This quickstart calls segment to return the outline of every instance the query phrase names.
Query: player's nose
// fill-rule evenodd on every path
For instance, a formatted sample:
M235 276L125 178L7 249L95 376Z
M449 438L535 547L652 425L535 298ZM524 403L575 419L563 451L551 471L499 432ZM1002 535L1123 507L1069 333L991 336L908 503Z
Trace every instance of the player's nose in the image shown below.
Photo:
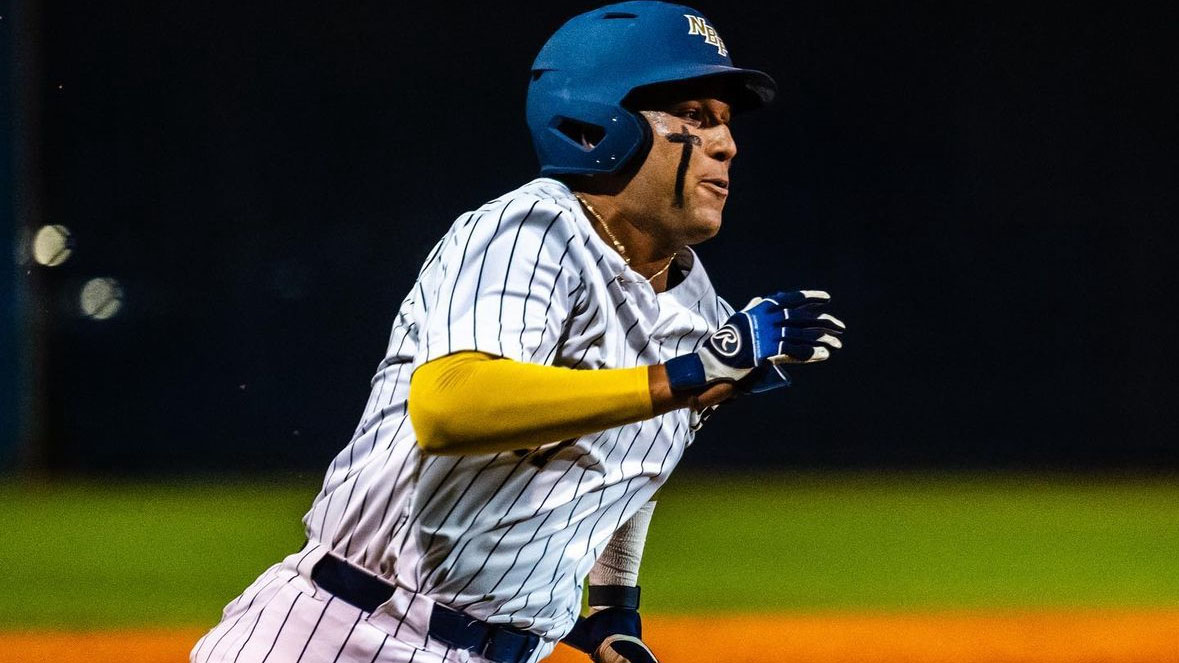
M706 150L709 156L719 161L726 162L730 161L737 155L737 146L728 125L724 124L718 124L711 132L710 140Z

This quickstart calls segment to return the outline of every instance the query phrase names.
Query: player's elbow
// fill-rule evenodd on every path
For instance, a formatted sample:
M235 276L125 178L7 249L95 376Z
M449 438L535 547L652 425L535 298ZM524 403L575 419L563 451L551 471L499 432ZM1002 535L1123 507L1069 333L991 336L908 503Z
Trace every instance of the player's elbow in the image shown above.
M457 445L457 437L448 429L447 422L448 418L441 408L431 406L430 399L414 398L411 382L411 393L409 401L409 415L419 448L423 451L430 454L441 454L454 453Z
M446 408L440 406L437 398L431 398L427 390L420 387L421 381L416 378L411 379L408 407L409 416L419 448L428 453L435 454L443 454L453 446L453 437L448 429L447 422L449 418Z
M452 454L461 453L462 446L467 436L461 428L465 419L460 411L459 399L455 398L455 390L446 388L449 372L455 367L445 360L438 360L419 367L411 377L408 404L409 417L420 449L431 454Z

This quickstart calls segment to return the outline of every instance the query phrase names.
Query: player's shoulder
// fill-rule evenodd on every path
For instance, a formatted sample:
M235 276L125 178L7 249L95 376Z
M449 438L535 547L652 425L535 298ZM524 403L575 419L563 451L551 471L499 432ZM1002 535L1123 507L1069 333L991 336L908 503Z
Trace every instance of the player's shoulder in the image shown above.
M551 220L556 219L558 223L573 228L577 225L579 203L571 190L560 181L549 178L538 178L485 204L486 211L497 212L516 218L525 218L535 221Z
M539 229L551 235L566 238L582 234L585 230L577 210L578 202L572 192L560 181L548 178L537 178L515 189L486 202L477 209L465 214L458 219L458 223L475 227L495 228L502 232L514 228Z
M563 183L556 179L541 177L529 182L502 197L505 200L514 200L518 202L534 202L547 209L558 210L571 217L576 217L579 203L573 192Z

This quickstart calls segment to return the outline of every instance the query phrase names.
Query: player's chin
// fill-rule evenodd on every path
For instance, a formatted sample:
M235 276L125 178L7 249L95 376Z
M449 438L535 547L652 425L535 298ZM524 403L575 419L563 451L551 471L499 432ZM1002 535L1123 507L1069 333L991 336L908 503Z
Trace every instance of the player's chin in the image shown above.
M718 234L721 226L721 216L719 212L712 214L699 213L695 214L691 220L689 228L686 229L686 245L694 245L703 242L712 238Z
M722 224L723 208L723 200L718 204L714 202L707 202L695 205L690 216L689 240L688 244L695 244L710 239L719 233Z

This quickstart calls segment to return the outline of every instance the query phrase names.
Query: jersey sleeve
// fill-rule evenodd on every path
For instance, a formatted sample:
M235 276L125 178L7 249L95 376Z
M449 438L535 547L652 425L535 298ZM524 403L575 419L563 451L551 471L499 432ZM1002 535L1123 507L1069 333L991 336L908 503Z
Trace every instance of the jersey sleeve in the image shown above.
M567 210L541 199L515 198L498 207L475 212L456 222L438 255L438 276L433 280L419 352L419 364L460 351L475 351L524 362L551 364L574 304L571 300L581 281L580 271L572 263L570 250L575 240L575 226Z
M716 325L718 328L721 324L735 313L736 309L723 298L718 295L716 298L716 306L717 310L716 317Z

